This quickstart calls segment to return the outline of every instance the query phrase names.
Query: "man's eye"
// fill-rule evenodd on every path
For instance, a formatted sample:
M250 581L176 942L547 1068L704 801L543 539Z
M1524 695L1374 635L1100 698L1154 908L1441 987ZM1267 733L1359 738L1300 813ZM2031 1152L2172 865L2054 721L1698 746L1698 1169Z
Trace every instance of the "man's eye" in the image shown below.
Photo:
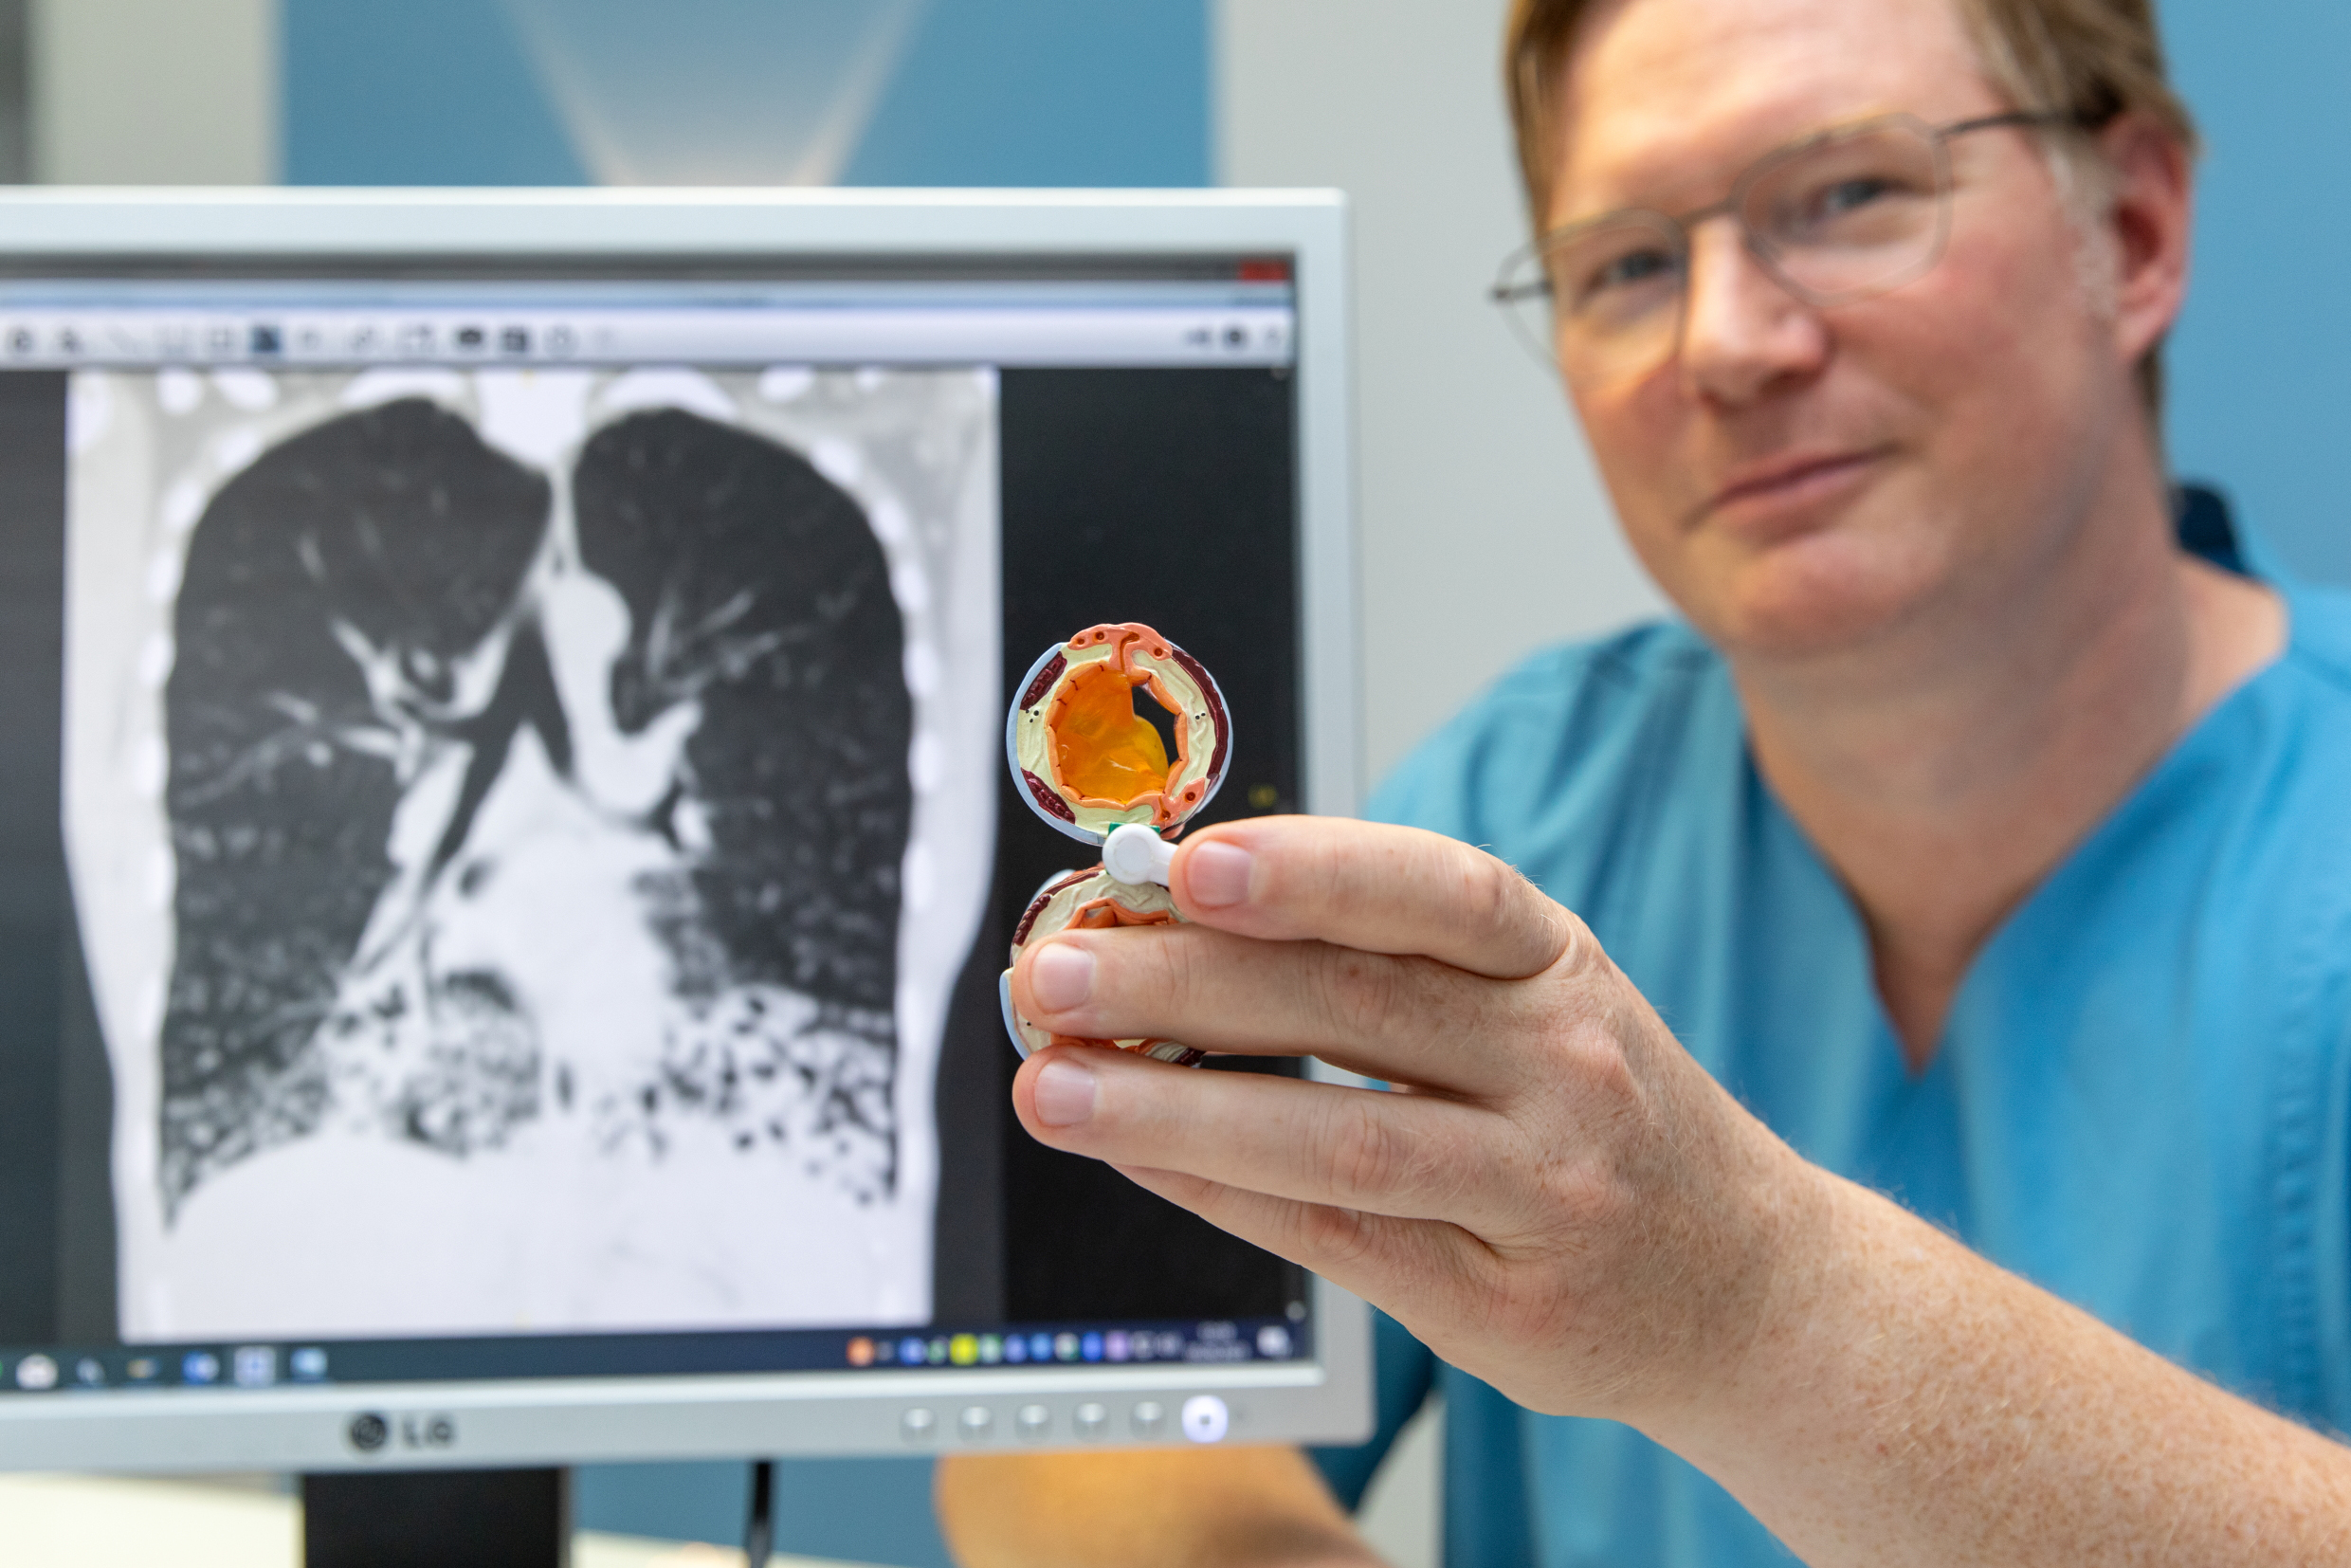
M1765 208L1769 218L1758 228L1770 240L1778 244L1867 243L1912 228L1932 206L1932 192L1897 172L1877 171L1842 173L1793 189Z
M1648 250L1632 253L1616 259L1604 267L1595 282L1596 287L1632 285L1651 281L1669 272L1672 266L1672 257L1661 250Z
M1827 187L1817 193L1813 204L1813 216L1818 221L1832 221L1896 194L1897 181L1880 176L1859 176L1840 181Z
M1569 295L1572 302L1594 303L1618 299L1672 280L1678 271L1677 259L1669 250L1660 247L1631 251L1599 260L1582 270Z

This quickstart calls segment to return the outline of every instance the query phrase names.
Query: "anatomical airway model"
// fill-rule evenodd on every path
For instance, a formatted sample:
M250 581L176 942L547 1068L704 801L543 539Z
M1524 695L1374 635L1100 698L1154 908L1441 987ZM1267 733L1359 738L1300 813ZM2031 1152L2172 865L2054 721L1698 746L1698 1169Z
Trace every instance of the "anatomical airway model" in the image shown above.
M1007 720L1007 757L1022 794L1038 815L1056 830L1103 849L1102 866L1058 874L1039 889L1016 927L1010 957L1015 965L1027 946L1064 929L1160 924L1182 921L1166 887L1176 835L1214 796L1230 767L1231 726L1221 693L1199 662L1147 626L1128 622L1092 627L1041 655L1021 685ZM999 984L1005 1024L1021 1056L1053 1044L1080 1044L1131 1050L1181 1066L1195 1065L1205 1053L1173 1041L1150 1038L1102 1040L1057 1035L1021 1017L1012 1003L1009 967ZM1135 710L1145 694L1171 715L1176 754L1172 761L1157 728Z

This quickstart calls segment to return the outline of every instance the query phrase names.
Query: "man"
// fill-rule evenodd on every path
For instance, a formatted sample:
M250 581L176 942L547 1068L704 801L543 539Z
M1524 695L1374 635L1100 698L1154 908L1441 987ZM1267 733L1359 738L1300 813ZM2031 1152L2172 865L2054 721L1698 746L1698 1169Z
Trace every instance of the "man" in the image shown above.
M1072 1035L1163 1034L1213 1049L1312 1053L1400 1086L1397 1094L1179 1070L1081 1049L1040 1053L1015 1081L1023 1125L1367 1296L1448 1363L1451 1561L1725 1565L1799 1558L1815 1564L2351 1562L2351 1453L2296 1422L2351 1426L2351 606L2248 575L2225 524L2193 519L2203 559L2181 549L2156 429L2156 356L2185 289L2190 147L2141 0L1520 0L1511 39L1521 132L1564 375L1630 538L1688 621L1534 660L1406 765L1379 813L1437 832L1289 818L1204 831L1175 862L1187 927L1068 935L1030 953L1013 982L1027 1014ZM1364 1552L1303 1459L1213 1454L956 1462L940 1473L941 1515L968 1562L1361 1562Z

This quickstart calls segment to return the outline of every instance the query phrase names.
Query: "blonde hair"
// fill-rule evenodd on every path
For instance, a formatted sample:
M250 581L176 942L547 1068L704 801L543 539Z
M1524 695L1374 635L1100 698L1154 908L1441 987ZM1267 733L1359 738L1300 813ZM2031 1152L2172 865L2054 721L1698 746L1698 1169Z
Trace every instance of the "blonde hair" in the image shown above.
M2192 155L2199 144L2193 118L2170 82L2152 0L1954 0L1977 46L1986 77L2015 109L2059 113L2083 129L2100 128L2125 114L2145 115ZM1552 202L1551 179L1558 144L1558 82L1591 0L1513 0L1506 31L1504 75L1522 174L1533 224L1540 228ZM2110 191L2110 171L2084 137L2060 135L2051 140L2053 166L2069 197ZM2141 392L2151 413L2161 406L2160 342L2138 366Z

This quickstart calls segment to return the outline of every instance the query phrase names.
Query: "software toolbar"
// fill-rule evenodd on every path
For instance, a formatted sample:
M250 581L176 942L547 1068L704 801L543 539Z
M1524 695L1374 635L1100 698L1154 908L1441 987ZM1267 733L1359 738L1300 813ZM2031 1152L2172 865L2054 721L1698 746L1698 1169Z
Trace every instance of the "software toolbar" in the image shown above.
M0 367L47 368L232 365L331 368L376 364L499 364L523 366L675 361L707 365L794 363L1057 365L1280 366L1295 362L1294 315L1287 307L916 307L787 308L753 306L500 314L426 309L201 314L169 310L23 310L0 314Z

